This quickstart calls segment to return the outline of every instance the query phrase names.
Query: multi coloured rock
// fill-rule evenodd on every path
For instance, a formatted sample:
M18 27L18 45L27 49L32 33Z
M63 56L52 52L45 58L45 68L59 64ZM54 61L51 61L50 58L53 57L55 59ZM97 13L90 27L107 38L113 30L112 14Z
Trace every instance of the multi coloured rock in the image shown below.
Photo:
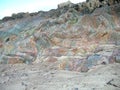
M0 63L5 63L9 64L22 63L31 64L37 62L37 63L41 62L56 63L56 67L59 69L87 72L86 71L97 65L104 64L119 62L120 57L119 53L120 41L120 5L119 0L114 1L114 2L106 0L87 0L87 2L80 3L76 4L74 4L70 2L69 1L58 5L58 8L56 9L51 10L47 12L40 11L35 13L22 13L14 14L10 17L6 17L1 20L0 25Z

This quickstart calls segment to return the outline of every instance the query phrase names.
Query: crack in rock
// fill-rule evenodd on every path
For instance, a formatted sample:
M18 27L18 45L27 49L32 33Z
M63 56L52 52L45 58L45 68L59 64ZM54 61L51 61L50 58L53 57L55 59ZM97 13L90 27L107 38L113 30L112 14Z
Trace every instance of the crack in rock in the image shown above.
M113 83L111 82L115 80L113 79L111 79L108 83L107 81L107 85L112 85L112 86L120 88L120 87Z

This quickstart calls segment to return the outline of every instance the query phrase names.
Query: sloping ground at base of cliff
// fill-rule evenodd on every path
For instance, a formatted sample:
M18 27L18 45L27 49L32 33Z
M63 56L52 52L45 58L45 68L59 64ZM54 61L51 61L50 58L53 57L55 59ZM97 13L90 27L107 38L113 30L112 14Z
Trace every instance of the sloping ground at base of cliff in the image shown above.
M85 73L75 72L73 71L57 70L52 65L48 64L40 64L28 65L24 64L4 65L0 65L0 73L2 73L0 76L0 90L120 90L120 64L116 63L117 64L101 65L97 66L93 68L89 71Z

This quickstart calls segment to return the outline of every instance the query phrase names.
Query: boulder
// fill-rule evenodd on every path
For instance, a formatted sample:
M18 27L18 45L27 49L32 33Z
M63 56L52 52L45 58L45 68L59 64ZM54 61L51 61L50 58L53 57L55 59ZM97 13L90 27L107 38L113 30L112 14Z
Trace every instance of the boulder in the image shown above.
M66 2L65 2L58 4L58 8L71 7L69 6L73 4L69 1L68 1Z
M120 49L115 49L113 52L112 57L114 58L115 62L120 63Z

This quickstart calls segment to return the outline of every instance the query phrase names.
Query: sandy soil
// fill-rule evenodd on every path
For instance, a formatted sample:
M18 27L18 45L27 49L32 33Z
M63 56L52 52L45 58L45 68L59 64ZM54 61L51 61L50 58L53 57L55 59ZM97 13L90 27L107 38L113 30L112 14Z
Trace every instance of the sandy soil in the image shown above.
M0 65L0 90L120 90L120 64L116 63L114 64L104 65L100 65L96 67L93 68L86 73L75 72L71 71L57 70L56 67L52 67L55 65L45 64L37 64L31 65L21 64L9 65L3 64L5 65Z

